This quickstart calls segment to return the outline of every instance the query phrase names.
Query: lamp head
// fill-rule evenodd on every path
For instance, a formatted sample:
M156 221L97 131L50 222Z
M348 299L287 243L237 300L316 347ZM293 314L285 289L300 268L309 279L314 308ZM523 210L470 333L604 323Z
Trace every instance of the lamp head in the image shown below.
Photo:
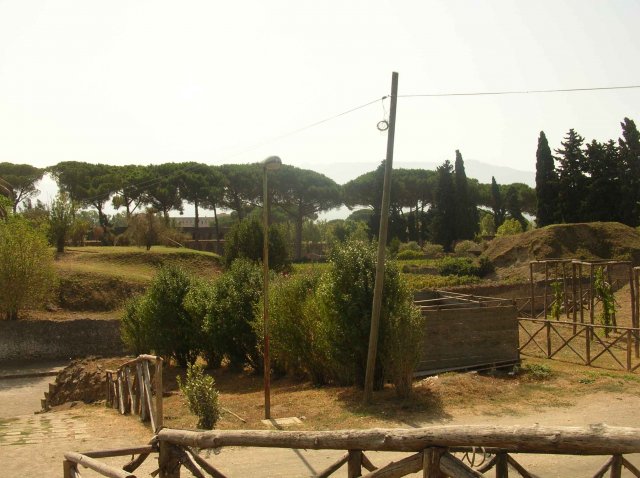
M279 169L282 163L280 157L276 156L271 156L262 161L262 165L265 170L275 170Z

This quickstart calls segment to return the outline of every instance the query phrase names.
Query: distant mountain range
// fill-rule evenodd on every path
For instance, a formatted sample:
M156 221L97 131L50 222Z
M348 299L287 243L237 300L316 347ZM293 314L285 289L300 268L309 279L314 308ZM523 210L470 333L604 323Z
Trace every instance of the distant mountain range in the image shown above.
M476 179L482 183L490 183L493 175L499 184L523 183L535 188L535 172L520 170L508 167L494 165L474 160L464 160L467 177ZM325 175L339 184L343 184L365 173L376 169L380 163L370 162L350 162L346 163L308 164L300 166L305 169L310 169ZM394 168L419 169L435 170L441 163L432 162L414 162L398 161L394 163Z

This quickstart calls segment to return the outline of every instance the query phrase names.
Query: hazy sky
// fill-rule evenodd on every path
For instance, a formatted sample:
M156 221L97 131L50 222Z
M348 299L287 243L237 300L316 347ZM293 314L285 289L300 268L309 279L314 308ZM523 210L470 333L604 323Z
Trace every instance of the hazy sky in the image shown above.
M399 71L399 94L567 88L640 84L640 2L631 0L519 1L442 0L288 1L0 0L0 160L44 166L67 160L121 164L199 161L211 164L258 161L275 153L286 163L311 168L320 164L381 161L385 153L386 135L376 130L376 123L385 117L381 102L306 131L264 144L270 139L389 94L391 71ZM619 122L626 116L640 122L640 89L633 90L515 96L399 99L395 161L443 162L460 149L464 158L533 171L538 132L544 129L554 149L570 127L589 139L606 140L620 136Z

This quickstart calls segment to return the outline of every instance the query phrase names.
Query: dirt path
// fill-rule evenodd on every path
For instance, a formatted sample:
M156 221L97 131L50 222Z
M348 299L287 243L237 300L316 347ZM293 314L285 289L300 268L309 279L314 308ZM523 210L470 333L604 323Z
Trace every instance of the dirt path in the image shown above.
M150 430L134 418L120 416L112 410L99 406L80 405L64 410L44 414L22 413L27 408L36 408L48 379L39 378L27 383L12 382L12 386L7 385L6 380L0 380L0 467L3 476L61 476L62 457L65 451L83 451L121 447L145 443L151 436ZM609 425L640 427L640 416L636 412L640 407L640 397L623 394L601 392L581 397L571 407L547 407L536 412L517 415L501 413L499 409L493 414L460 413L452 410L448 419L425 423L405 423L407 428L437 424L475 424L524 425L577 426L603 422ZM337 459L344 452L336 451L319 451L227 448L216 453L210 452L208 459L222 471L231 476L313 476ZM521 456L517 454L516 459L538 476L552 477L591 476L607 458L599 457ZM366 453L376 465L382 465L406 455L394 454ZM156 467L157 461L150 459L139 471L138 476L148 476ZM121 466L127 459L120 458L105 461ZM631 460L636 466L640 465L640 456L630 456ZM98 476L83 469L83 476ZM344 476L343 471L335 476Z

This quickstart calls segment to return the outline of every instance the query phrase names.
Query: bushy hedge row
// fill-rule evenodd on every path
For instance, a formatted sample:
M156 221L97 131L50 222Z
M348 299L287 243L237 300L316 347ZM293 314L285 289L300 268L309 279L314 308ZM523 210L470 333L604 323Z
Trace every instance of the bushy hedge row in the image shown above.
M354 241L333 249L329 268L321 274L312 271L291 276L274 275L269 295L271 352L274 371L308 378L318 384L333 383L364 385L376 264L376 248L369 243ZM224 358L234 368L250 367L257 371L263 367L262 356L263 317L262 310L262 278L258 265L238 258L221 277L213 283L194 281L178 269L163 269L146 295L129 303L123 319L123 338L137 352L154 351L159 354L174 357L181 366L192 362L201 353L211 366L218 367ZM375 387L380 388L386 380L392 381L400 395L405 396L410 392L412 374L422 345L423 318L412 302L412 295L394 262L389 262L386 266L377 363L375 369Z

